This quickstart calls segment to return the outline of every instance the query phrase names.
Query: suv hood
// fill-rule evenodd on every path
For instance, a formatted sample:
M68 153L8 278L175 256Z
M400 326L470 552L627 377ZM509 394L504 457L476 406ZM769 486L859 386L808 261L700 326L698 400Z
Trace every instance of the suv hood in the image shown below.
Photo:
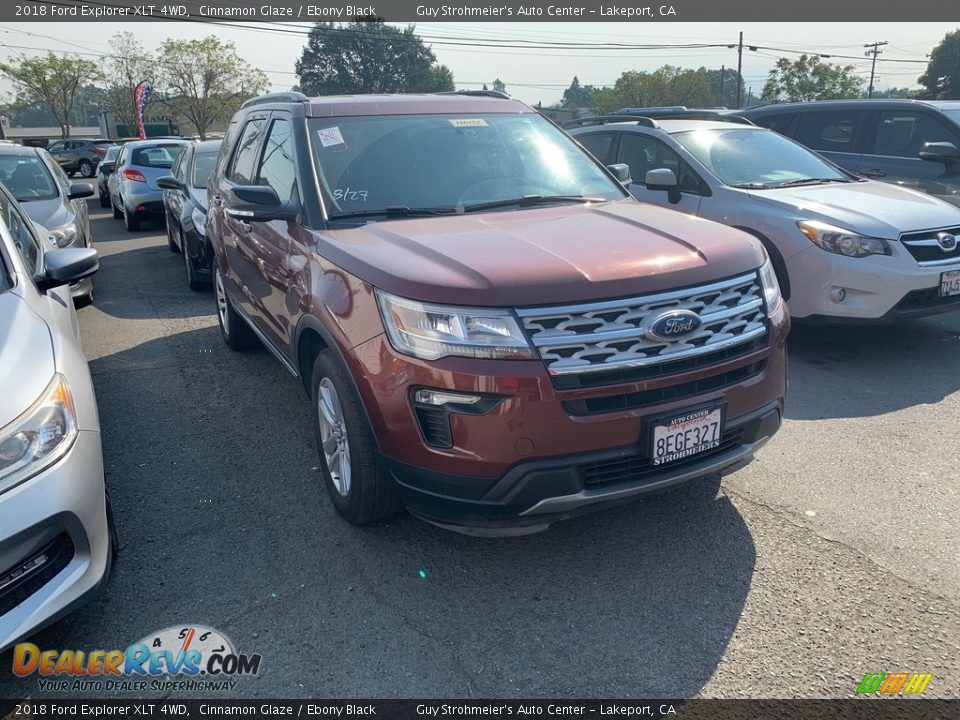
M629 296L701 284L757 269L764 260L763 250L754 238L726 226L647 204L626 200L593 205L562 205L519 210L375 222L355 229L329 231L318 238L321 254L364 281L389 292L413 299L453 304L510 307L573 302Z
M0 427L5 426L16 418L35 402L50 382L55 371L53 347L50 331L46 324L14 290L0 293L0 399Z
M960 209L926 194L887 183L868 181L845 184L834 183L749 192L757 201L789 208L797 214L797 219L819 220L867 235L897 240L901 233L960 225Z

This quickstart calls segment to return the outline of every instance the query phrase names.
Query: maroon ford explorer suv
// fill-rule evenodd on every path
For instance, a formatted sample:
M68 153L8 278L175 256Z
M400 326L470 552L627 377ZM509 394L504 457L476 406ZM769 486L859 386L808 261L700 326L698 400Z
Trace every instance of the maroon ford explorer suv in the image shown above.
M757 240L731 228L634 201L622 187L626 166L603 167L554 125L522 103L491 93L306 98L298 93L279 93L249 100L234 117L209 186L208 232L215 255L214 284L221 333L228 346L239 351L259 340L301 381L311 398L323 477L335 509L349 521L366 524L403 508L437 525L477 534L533 533L552 522L687 481L729 473L745 465L781 424L786 374L785 343L789 322L770 263Z

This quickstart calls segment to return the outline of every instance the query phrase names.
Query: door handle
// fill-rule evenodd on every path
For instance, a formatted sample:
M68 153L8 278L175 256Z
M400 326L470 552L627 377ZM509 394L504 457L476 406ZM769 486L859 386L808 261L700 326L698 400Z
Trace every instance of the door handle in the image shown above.
M888 174L886 172L876 168L872 168L870 169L864 169L859 171L859 175L860 174L866 177L884 177Z

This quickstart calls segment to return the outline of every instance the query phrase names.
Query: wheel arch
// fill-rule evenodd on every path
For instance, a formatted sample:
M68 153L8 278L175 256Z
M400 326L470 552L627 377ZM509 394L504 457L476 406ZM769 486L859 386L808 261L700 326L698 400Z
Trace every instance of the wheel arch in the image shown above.
M762 244L770 257L779 284L784 301L788 301L790 297L791 293L790 277L782 254L773 242L764 234L752 228L744 226L735 226L737 229L747 233L758 239Z

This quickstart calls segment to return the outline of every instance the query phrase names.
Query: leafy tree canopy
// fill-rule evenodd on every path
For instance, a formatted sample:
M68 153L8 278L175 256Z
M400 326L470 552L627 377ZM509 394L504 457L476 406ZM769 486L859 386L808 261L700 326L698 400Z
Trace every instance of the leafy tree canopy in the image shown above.
M852 65L843 66L822 62L817 56L805 54L794 60L780 58L770 72L762 93L762 99L767 102L802 101L853 98L862 97L864 80L856 75Z

